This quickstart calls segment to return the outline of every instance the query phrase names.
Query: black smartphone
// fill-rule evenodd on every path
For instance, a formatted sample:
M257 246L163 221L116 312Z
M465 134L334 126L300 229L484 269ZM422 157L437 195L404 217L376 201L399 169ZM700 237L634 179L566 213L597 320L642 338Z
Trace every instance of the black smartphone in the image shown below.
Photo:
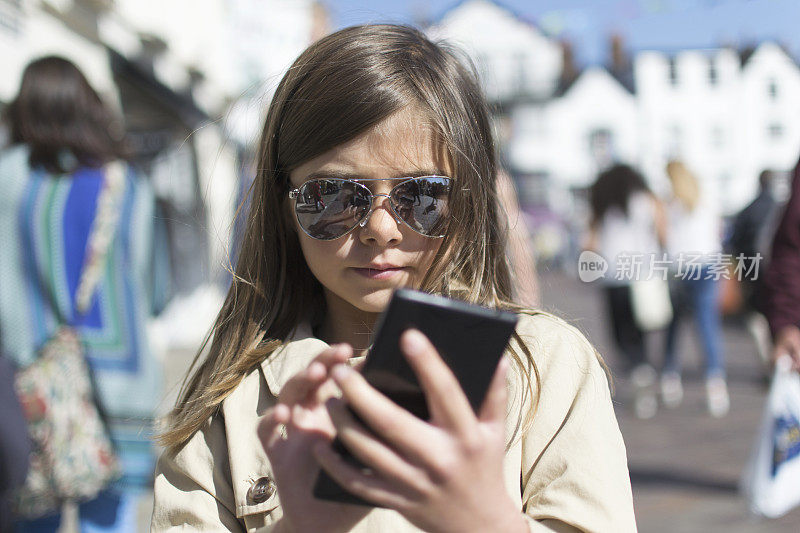
M427 336L456 377L476 413L480 408L498 363L506 348L517 322L516 313L494 310L463 302L408 289L398 289L378 322L375 339L361 371L367 381L393 401L419 418L427 420L429 415L425 396L413 371L399 347L399 338L404 331L415 327ZM316 498L351 504L373 505L341 488L325 471L321 470L312 492ZM337 439L333 444L335 450L354 465L362 466Z

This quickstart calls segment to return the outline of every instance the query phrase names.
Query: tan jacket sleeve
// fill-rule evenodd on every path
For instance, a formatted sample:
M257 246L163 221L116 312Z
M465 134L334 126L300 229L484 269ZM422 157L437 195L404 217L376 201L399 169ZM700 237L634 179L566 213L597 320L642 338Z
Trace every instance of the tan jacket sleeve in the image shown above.
M578 331L555 317L543 315L522 319L527 321L520 330L523 339L532 351L540 376L541 393L532 423L522 435L522 462L521 481L523 509L532 531L630 532L636 529L625 447L614 413L607 376L594 349Z
M237 519L231 506L234 499L230 481L231 477L224 426L221 415L216 415L206 428L196 433L185 446L176 453L163 453L158 462L154 487L154 508L151 526L151 532L171 531L181 529L204 531L244 531L243 525Z

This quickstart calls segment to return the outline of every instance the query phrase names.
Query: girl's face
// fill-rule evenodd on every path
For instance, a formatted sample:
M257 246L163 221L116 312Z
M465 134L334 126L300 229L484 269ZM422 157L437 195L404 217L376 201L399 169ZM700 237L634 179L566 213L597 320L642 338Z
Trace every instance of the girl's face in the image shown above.
M381 312L387 304L394 289L400 287L419 287L441 244L442 239L425 237L394 218L386 196L374 197L373 211L363 227L359 226L340 238L328 241L311 238L298 227L293 211L291 213L305 259L312 273L323 286L329 312L358 310L369 314ZM291 172L290 179L293 189L311 179L337 177L351 179L397 178L430 175L449 175L444 156L420 114L408 107L388 118L371 130L304 163ZM387 194L398 181L363 182L375 194Z

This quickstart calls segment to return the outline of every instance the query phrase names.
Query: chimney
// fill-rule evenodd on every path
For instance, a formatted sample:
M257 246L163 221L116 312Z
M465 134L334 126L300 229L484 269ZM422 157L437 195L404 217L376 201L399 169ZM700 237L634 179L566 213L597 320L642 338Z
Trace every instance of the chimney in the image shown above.
M574 80L577 76L578 72L575 61L572 43L566 40L562 40L561 43L563 62L561 77L561 84L564 85L568 84Z
M623 37L619 34L613 34L610 38L611 66L611 71L616 74L624 74L629 68L629 59L625 49Z

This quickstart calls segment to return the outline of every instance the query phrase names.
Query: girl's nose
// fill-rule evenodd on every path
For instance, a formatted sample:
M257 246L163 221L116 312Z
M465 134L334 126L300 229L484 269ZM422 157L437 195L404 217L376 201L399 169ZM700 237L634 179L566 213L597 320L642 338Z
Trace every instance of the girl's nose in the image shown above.
M365 218L360 224L359 238L363 244L382 246L397 245L402 239L402 233L400 227L401 221L397 219L389 203L389 198L385 195L375 195L372 208Z

